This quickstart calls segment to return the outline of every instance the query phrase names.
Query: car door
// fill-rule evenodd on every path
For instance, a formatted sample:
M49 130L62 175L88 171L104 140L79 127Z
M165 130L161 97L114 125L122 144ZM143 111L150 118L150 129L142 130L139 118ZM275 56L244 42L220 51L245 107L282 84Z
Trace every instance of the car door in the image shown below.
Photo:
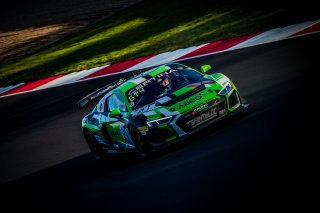
M134 147L133 143L129 134L128 125L127 119L126 118L128 111L124 99L120 93L115 93L106 99L105 106L105 114L107 118L106 117L105 122L103 125L105 126L110 137L113 142L113 146L116 148L121 149L133 149ZM119 109L120 113L120 114L116 116L112 116L112 112L117 109Z

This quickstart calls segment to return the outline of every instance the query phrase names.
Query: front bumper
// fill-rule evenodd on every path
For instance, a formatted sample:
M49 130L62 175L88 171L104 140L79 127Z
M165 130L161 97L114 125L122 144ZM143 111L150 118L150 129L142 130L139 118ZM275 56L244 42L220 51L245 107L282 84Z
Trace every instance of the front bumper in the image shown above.
M148 132L146 139L149 144L154 148L152 149L158 149L183 140L197 132L198 132L207 127L226 118L237 114L245 109L248 105L240 96L237 91L233 90L229 94L228 96L219 99L215 99L208 104L208 108L204 110L199 113L194 113L194 109L187 113L180 116L174 124L181 130L176 131L174 125L164 125L163 127L152 129ZM182 129L185 134L180 134Z

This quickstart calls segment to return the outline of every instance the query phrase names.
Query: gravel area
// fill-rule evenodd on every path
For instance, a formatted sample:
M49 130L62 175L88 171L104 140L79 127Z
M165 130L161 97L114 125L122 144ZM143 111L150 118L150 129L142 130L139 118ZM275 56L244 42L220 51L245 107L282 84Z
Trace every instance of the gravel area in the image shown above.
M44 1L40 0L31 0L22 2L17 0L4 0L0 9L0 66L13 62L18 59L34 52L41 48L54 42L75 31L79 30L88 25L108 17L117 12L142 0L67 0L48 0Z

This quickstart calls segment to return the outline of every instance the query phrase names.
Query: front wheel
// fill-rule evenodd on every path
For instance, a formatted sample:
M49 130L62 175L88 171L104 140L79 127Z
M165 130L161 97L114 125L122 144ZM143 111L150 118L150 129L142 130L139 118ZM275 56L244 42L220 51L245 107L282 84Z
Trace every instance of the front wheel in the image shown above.
M85 129L84 132L84 136L87 142L91 152L97 159L104 159L106 158L106 154L104 150L103 149L103 145L99 143L93 134L89 130Z
M151 152L150 146L144 141L141 135L141 134L136 127L132 126L128 129L130 130L130 135L133 142L140 155L145 158L150 156Z

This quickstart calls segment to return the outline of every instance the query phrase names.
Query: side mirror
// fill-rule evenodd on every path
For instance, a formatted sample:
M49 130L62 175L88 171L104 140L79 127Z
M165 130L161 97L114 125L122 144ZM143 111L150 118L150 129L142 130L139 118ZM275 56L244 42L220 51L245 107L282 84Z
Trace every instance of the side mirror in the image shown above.
M205 65L201 66L201 70L204 74L205 73L211 69L212 68L211 65Z
M120 108L115 108L117 109L112 110L109 115L110 118L115 117L121 115L121 113L119 109Z

